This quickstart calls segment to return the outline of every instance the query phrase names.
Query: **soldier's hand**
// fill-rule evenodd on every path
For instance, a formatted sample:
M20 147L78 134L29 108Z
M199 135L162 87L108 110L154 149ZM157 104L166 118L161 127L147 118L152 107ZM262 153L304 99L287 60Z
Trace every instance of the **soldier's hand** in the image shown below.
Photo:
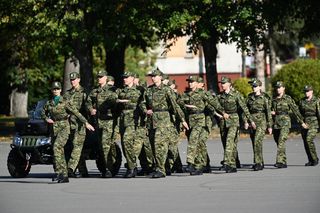
M268 132L271 136L272 132L272 128L268 128Z
M185 122L182 122L182 124L186 130L189 130L189 126L188 126L187 122L183 121Z
M46 122L50 124L53 124L55 122L51 119L49 118L45 120L47 121Z
M185 107L190 108L199 108L197 106L188 104L185 104Z
M90 114L92 115L96 115L97 110L96 109L92 109L91 111L90 109Z
M302 126L304 129L308 129L309 128L307 124L306 123L302 123Z
M271 115L276 115L276 112L275 111L271 111Z
M229 119L230 117L230 115L226 113L224 113L223 116L224 119Z
M256 129L256 125L255 122L252 121L251 124L252 128L255 129Z
M152 115L153 113L152 109L148 109L146 112L147 115Z
M249 125L246 121L244 124L244 129L246 129L246 131L249 127Z
M86 121L85 125L87 129L91 131L95 131L94 127L90 124L87 122Z

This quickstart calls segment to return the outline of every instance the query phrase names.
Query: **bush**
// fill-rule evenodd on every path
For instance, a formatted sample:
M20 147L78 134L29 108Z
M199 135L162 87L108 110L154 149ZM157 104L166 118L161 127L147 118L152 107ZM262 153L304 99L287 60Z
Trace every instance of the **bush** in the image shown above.
M248 83L249 79L247 78L239 78L237 79L233 82L233 84L234 88L240 92L245 98L249 95L248 94L252 92L251 85Z
M286 89L286 94L290 95L295 101L299 101L300 99L304 97L303 87L307 84L313 86L314 92L315 95L319 94L320 88L320 60L308 59L300 59L293 62L282 67L271 80L273 86L277 81L284 81Z

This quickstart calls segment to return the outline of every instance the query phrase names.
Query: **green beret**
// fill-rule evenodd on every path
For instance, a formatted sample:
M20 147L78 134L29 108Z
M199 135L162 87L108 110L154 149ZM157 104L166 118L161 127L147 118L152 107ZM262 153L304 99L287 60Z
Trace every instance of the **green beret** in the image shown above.
M222 76L220 81L218 82L223 84L226 83L231 83L231 79L227 77L223 76Z
M70 78L70 80L74 80L75 79L80 78L80 74L76 72L71 72L69 76Z
M104 70L100 70L99 72L98 70L97 76L99 77L108 76L108 73Z
M56 81L54 82L53 82L51 87L52 91L54 89L61 89L62 87L61 88L61 83Z

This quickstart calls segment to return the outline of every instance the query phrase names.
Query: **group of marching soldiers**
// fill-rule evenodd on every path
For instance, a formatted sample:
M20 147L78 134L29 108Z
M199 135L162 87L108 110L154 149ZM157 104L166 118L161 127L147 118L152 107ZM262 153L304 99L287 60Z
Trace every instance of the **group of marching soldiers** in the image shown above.
M108 178L113 176L107 165L116 140L116 135L120 134L122 151L126 159L125 165L126 169L125 178L132 178L138 175L146 175L152 178L162 178L174 172L187 172L191 175L201 175L205 172L210 172L210 161L206 144L214 124L218 121L224 152L221 169L228 173L235 173L241 166L237 151L237 144L241 120L245 129L250 129L250 137L252 141L254 157L253 171L258 171L264 168L262 142L266 132L273 134L277 147L276 168L287 168L285 143L287 139L291 125L290 112L294 115L297 121L303 127L301 132L308 159L306 166L316 166L319 162L313 141L319 128L320 112L319 99L314 97L312 86L307 84L304 88L305 98L301 100L298 107L289 95L285 94L285 84L279 80L275 86L276 95L272 98L262 91L262 83L257 78L249 81L253 91L246 100L232 85L231 79L223 76L220 81L222 92L217 95L205 90L203 78L196 76L190 76L186 79L188 83L188 90L182 94L177 93L175 82L171 80L157 68L150 73L153 84L147 87L139 84L139 79L134 73L128 72L123 73L123 87L117 89L113 84L113 80L103 69L97 73L98 86L88 93L80 86L80 75L75 72L70 74L71 89L61 96L61 83L55 81L52 85L52 97L44 107L42 115L47 122L53 124L54 140L53 147L55 160L54 165L56 175L52 180L61 183L69 182L69 177L75 177L77 168L83 178L88 176L84 161L81 157L86 131L97 131L102 152L102 162L101 177ZM188 140L187 153L187 167L183 168L178 148L181 131L185 131ZM63 150L68 138L72 138L73 147L70 158L67 163ZM138 158L142 169L138 171ZM88 123L94 119L94 126Z

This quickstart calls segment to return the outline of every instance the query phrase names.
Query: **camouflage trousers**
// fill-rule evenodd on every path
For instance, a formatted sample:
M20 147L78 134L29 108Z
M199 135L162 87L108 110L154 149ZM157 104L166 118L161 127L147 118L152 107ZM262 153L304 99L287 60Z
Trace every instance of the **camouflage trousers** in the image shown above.
M86 133L85 129L83 125L82 125L75 129L71 130L71 133L69 137L71 139L73 146L73 147L70 158L68 164L68 168L70 168L74 171L77 169L80 159L82 152L83 147L85 139Z
M58 175L61 174L66 177L68 176L67 165L66 161L64 148L67 142L69 133L69 129L68 128L64 128L68 130L62 130L58 132L60 133L55 134L53 145L54 161L54 167L55 171Z
M289 130L289 128L288 127L284 127L281 129L274 129L273 132L273 136L275 141L277 145L277 150L276 163L278 163L287 164L286 151L286 144L285 144L288 138Z
M147 171L153 169L153 168L155 164L154 153L148 137L147 134L147 129L144 127L139 127L136 131L135 135L143 141L143 144L141 149L139 153L138 153L140 164L143 170Z
M191 128L188 139L187 154L187 162L188 164L192 164L197 169L202 169L207 163L207 149L206 142L208 138L207 130L206 127L200 126L196 126Z
M99 121L99 127L100 127L98 131L99 139L100 144L102 152L100 153L103 157L104 160L103 165L104 168L107 168L108 161L108 157L110 150L110 148L113 144L115 139L114 132L113 120L102 120L104 121Z
M121 141L123 153L126 159L127 163L127 169L133 169L137 167L137 163L136 162L139 155L143 146L144 141L146 138L140 135L136 134L136 132L137 128L133 126L126 126L128 127L124 127L120 128Z
M149 129L148 133L151 145L153 147L155 159L156 167L156 171L158 171L165 175L166 175L165 165L168 153L169 142L171 139L169 134L166 134L170 131L170 127L158 127L160 128L153 129Z
M176 170L182 170L182 165L181 158L180 158L178 146L180 141L180 135L175 127L172 127L170 133L169 132L171 140L169 142L168 153L166 165L166 169L172 172L173 172Z
M308 159L309 162L315 162L319 160L317 155L316 148L314 143L314 139L315 139L317 133L317 129L313 128L309 128L311 129L302 129L301 133L304 144L304 146Z
M254 164L259 164L263 165L264 164L263 155L263 142L265 135L266 126L264 125L260 125L254 130L255 129L250 129L250 137L252 142L253 150L253 155L254 153L253 160Z
M223 159L224 164L234 168L236 168L236 165L239 163L237 148L237 144L239 135L239 127L237 126L232 126L228 127L220 127L221 138L224 149L224 161Z

